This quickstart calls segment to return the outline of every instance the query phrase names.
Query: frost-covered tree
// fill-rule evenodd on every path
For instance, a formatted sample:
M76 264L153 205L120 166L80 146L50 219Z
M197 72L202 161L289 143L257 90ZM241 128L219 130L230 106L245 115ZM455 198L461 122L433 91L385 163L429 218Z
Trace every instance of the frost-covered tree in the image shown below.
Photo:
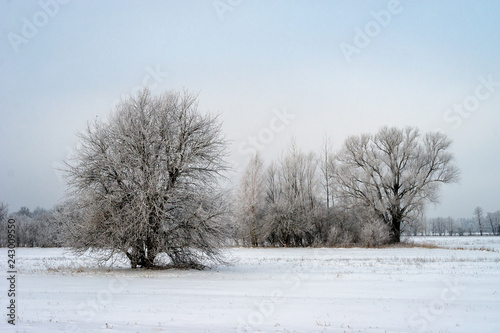
M255 154L248 164L241 178L238 190L235 206L236 216L240 230L241 237L244 243L254 246L258 246L261 239L262 220L264 212L265 188L265 183L264 164L259 154Z
M323 145L321 153L319 167L320 165L321 177L321 184L323 188L325 196L326 208L328 212L334 205L334 200L335 196L334 187L335 160L335 156L333 150L333 145L331 141L328 137L325 137L323 141Z
M447 224L445 219L441 217L437 217L437 218L432 219L432 229L433 235L437 235L442 236L446 233L446 230Z
M224 160L226 152L226 142L221 132L221 124L216 116L202 114L198 109L196 96L186 92L169 92L156 96L145 90L118 105L107 121L96 121L88 125L87 130L79 135L81 145L66 165L66 175L72 191L70 196L79 217L77 221L68 224L66 244L80 251L91 250L109 254L120 252L127 256L133 268L139 266L149 268L160 266L195 268L202 268L205 260L219 260L225 231L222 219L226 209L217 181L227 166ZM160 254L166 254L170 260L166 262L159 261Z
M0 202L0 247L7 247L8 243L8 230L7 226L8 218L8 206L5 202Z
M483 220L483 216L484 212L482 208L478 206L474 209L473 215L474 213L474 218L477 223L481 237L483 234L483 223L482 225Z
M316 215L320 206L320 201L318 197L319 188L316 156L312 153L303 153L292 143L287 154L277 163L272 163L267 172L267 191L266 197L267 203L265 233L269 244L285 246L305 246L310 245L315 241Z
M455 222L453 218L452 217L448 217L446 220L447 226L447 231L449 235L449 236L453 236L453 234L455 231Z
M428 203L437 201L440 185L457 181L458 173L450 148L451 142L444 134L436 132L426 134L422 137L417 129L408 127L404 129L384 127L377 133L373 135L366 134L358 136L352 136L347 139L337 158L338 163L336 175L336 179L340 196L357 204L371 209L375 215L390 227L390 238L392 242L399 242L402 223Z
M495 213L487 213L486 218L488 221L491 227L492 233L494 235L500 235L500 211L496 211Z
M7 245L7 221L11 218L15 220L16 232L16 244L20 247L56 247L60 245L56 240L58 229L53 222L53 214L52 210L48 210L38 207L32 212L27 207L23 207L18 211L8 215L8 207L6 204L0 203L0 247L3 247Z
M7 218L8 210L8 205L3 202L0 202L0 221L2 221Z
M58 235L60 231L57 221L54 218L54 210L48 210L43 208L37 207L33 212L33 220L36 226L35 243L37 247L56 247L60 246L58 239Z
M32 217L33 215L29 208L25 206L24 206L19 209L20 210L16 213L19 217L20 216Z

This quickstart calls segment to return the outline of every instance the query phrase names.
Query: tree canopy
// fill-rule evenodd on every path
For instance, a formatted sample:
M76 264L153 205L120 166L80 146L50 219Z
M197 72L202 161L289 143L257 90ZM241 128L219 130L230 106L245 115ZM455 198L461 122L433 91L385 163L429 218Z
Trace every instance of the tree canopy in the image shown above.
M355 204L362 204L372 211L391 228L391 242L400 242L401 224L423 209L426 203L437 201L440 185L458 181L459 174L452 155L449 150L451 142L444 134L437 132L428 133L422 136L416 128L409 127L401 129L393 127L384 127L378 133L371 135L367 134L348 137L338 157L338 169L336 173L336 179L340 196L346 201Z
M68 244L81 251L94 250L108 253L121 252L129 258L132 267L140 266L149 268L165 264L160 262L159 255L166 254L170 260L167 264L174 267L202 267L205 260L219 260L221 247L225 235L220 218L224 211L224 204L218 184L218 179L227 167L225 161L226 145L217 116L199 113L196 96L186 92L168 92L158 96L152 95L150 91L144 90L136 96L122 102L117 107L106 122L97 120L89 124L87 130L79 135L81 145L71 160L66 163L66 173L74 204L80 215L79 222L69 223Z

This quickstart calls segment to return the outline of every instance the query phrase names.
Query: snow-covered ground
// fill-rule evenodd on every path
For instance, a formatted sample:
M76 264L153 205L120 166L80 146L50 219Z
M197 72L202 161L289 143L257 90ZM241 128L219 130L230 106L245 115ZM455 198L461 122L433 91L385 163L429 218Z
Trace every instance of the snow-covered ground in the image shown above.
M437 245L437 246L455 249L468 249L483 250L500 252L500 237L496 236L471 237L467 236L435 236L429 237L410 237L409 241L412 241L417 244L421 244L424 243Z
M6 323L6 314L0 324L0 332L420 332L500 332L500 253L495 251L413 248L367 249L237 249L230 250L232 265L216 267L205 271L154 271L132 270L121 264L112 269L95 267L93 260L77 258L61 249L18 249L16 262L19 273L17 277L17 323L15 328ZM448 247L500 249L500 238L488 237L464 237L457 238L432 238L424 240ZM7 304L7 280L2 278L1 307L5 313ZM1 249L1 271L6 275L7 249Z

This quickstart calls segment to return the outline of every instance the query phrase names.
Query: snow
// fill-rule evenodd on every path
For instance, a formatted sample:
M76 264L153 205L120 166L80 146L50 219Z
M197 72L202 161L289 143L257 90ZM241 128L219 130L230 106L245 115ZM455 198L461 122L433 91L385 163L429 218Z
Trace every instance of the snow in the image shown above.
M230 250L231 265L215 267L207 271L179 270L157 271L131 270L122 262L118 261L113 269L98 267L90 258L77 258L63 249L17 249L17 320L15 328L4 320L0 324L0 332L496 332L500 331L500 237L441 237L421 239L417 237L414 242L438 243L449 249L407 248L365 249L359 248L337 249L284 248L256 249L237 248ZM1 303L4 310L8 301L6 292L1 291ZM6 260L0 264L3 275L7 271ZM6 249L1 249L2 257L7 258Z
M437 246L455 249L462 249L485 250L500 252L500 241L499 237L486 236L480 237L458 236L428 236L424 237L411 237L411 241L417 244L427 243L437 245Z

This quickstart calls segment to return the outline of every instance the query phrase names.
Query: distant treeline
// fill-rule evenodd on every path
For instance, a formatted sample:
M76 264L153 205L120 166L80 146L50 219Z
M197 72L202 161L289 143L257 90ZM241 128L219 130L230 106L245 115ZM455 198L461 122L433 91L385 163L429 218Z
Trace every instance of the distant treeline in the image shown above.
M0 247L7 247L7 219L15 219L17 242L17 247L61 247L63 243L61 227L64 222L59 211L63 207L57 206L51 209L35 208L32 212L28 207L23 207L16 212L9 213L7 204L0 203ZM439 217L427 219L421 219L405 225L403 229L403 234L411 236L445 236L500 235L500 211L485 214L476 208L473 218L445 218ZM322 245L336 246L353 243L355 234L362 238L369 231L359 227L365 225L360 222L364 214L344 213L332 209L329 218L342 222L342 235L337 233L341 230L334 229L332 234L325 233L325 238L330 238L330 242L325 241ZM241 241L242 233L233 233L236 243L240 245L250 245L251 239ZM326 215L322 217L323 222L328 219Z
M500 211L491 212L484 214L481 208L477 207L474 211L473 217L469 218L435 217L437 218L424 219L413 225L409 225L405 233L405 234L414 236L418 235L431 236L461 236L484 235L491 235L500 236Z
M8 234L7 229L7 221L10 219L15 219L17 247L59 247L61 244L58 238L59 230L59 226L54 216L55 209L48 210L43 208L37 208L32 211L27 207L23 207L16 212L8 213L8 207L5 203L0 203L0 247L6 247Z

